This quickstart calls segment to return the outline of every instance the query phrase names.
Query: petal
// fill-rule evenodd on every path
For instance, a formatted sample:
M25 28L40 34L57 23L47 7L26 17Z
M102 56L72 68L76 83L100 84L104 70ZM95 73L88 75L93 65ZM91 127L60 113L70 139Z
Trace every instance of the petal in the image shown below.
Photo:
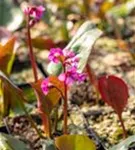
M42 11L41 12L45 11L45 8L41 5L37 7L38 11Z
M57 63L61 60L59 60L61 55L62 56L63 56L63 52L62 49L58 48L51 48L50 51L50 53L48 57L50 61L54 61L52 62Z
M66 84L69 86L73 85L74 81L73 78L69 77L66 79Z
M41 88L44 94L47 95L49 91L49 79L47 78L43 80L41 84Z
M25 14L26 15L30 14L29 13L29 7L25 8L23 11Z
M58 79L61 81L65 81L66 77L65 73L63 73L59 75Z
M46 96L48 94L49 90L47 87L46 89L42 89L43 92Z

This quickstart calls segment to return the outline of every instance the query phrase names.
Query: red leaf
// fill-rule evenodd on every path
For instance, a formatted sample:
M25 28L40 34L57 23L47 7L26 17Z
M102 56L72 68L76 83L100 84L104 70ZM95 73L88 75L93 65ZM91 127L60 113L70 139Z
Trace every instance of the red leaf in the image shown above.
M38 105L38 110L41 116L44 128L44 130L47 136L50 137L51 133L50 128L51 130L50 125L50 114L52 110L58 103L61 97L61 93L64 94L64 83L58 80L58 77L53 76L49 76L51 77L47 77L49 78L49 83L50 81L56 88L54 88L54 87L50 89L49 88L49 93L46 95L44 95L41 89L41 84L43 80L43 79L38 80L36 83L31 83L32 88L35 90L39 98L38 104L37 107ZM61 92L60 94L60 92L56 89L57 87Z
M48 91L50 92L45 96L42 91L41 88L41 84L43 80L43 79L38 80L36 83L31 83L32 88L34 88L40 97L41 101L42 99L42 104L44 107L45 113L48 114L49 114L54 107L58 104L59 100L61 97L61 93L64 93L64 83L58 80L58 77L52 76L49 77L49 82L50 82L62 92L60 93L56 88L52 88Z
M113 110L114 109L120 116L122 112L127 103L127 100L129 96L128 92L128 88L125 82L121 79L115 76L111 75L109 76L104 76L99 79L98 84L100 93L103 99L108 105L112 106Z

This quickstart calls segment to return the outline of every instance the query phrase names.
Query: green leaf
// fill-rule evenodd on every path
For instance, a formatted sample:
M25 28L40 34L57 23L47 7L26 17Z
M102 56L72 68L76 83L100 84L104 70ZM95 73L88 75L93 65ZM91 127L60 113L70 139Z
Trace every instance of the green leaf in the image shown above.
M7 30L13 31L17 29L19 27L23 20L23 14L20 8L13 3L13 1L9 0L1 0L0 3L0 24L1 26L5 26L9 29Z
M87 136L81 135L62 135L64 136L57 137L55 143L59 150L85 150L83 149L88 150L96 150L96 147L93 141L88 138Z
M131 136L128 138L124 140L120 143L116 145L109 149L110 150L129 150L129 146L130 147L132 143L135 143L135 135Z
M84 68L85 67L87 62L93 46L96 40L101 36L102 32L102 31L97 28L89 21L88 21L84 23L79 29L76 34L73 38L65 48L66 49L73 51L77 54L80 59L78 67L78 71L82 72ZM49 74L56 75L60 74L62 69L61 68L60 64L55 64L51 62L48 66L48 72Z
M127 2L120 5L118 5L114 7L107 12L107 16L111 16L116 18L117 17L125 17L129 15L133 10L135 7L135 0L131 0L127 1Z
M17 139L15 139L15 138L11 136L6 134L0 133L0 150L31 150L29 149L28 149L26 145L21 141Z
M0 101L2 104L1 103L2 107L2 110L0 110L0 114L1 112L3 116L7 116L9 114L10 110L14 111L15 113L24 114L24 110L22 110L23 101L25 101L25 99L21 90L12 83L5 74L1 71L0 70L0 75L1 85L2 93L1 98L2 100Z
M25 86L20 88L22 89L22 90L25 96L29 103L32 103L36 101L36 97L34 92L32 88L30 87L32 86Z

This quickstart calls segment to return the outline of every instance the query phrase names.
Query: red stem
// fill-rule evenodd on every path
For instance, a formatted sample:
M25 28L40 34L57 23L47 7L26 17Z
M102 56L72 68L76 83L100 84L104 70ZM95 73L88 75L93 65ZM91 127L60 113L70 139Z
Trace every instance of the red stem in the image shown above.
M127 134L124 124L124 122L123 122L121 114L120 115L118 114L119 119L123 130L123 138L124 140L127 136Z
M64 127L63 132L64 134L68 134L67 129L67 117L68 113L67 115L67 109L68 105L67 102L68 104L67 93L67 87L66 80L65 78L64 85L64 105L63 109L64 115ZM66 73L66 69L65 65L63 65L64 67L64 73Z
M98 84L96 76L92 70L88 63L86 65L86 71L87 71L90 82L93 84L97 91L99 91L98 88Z
M41 116L43 124L44 131L46 134L46 136L50 138L51 136L51 127L50 118L49 118L47 114L46 116L46 114L41 112L40 116Z
M28 40L29 52L30 59L33 71L33 72L35 83L38 81L38 77L37 68L35 57L33 51L31 36L30 29L29 20L30 22L30 17L28 14L27 23L27 36ZM38 103L37 106L38 104L39 113L41 117L44 128L44 132L46 133L47 137L50 137L51 136L50 127L50 120L48 116L44 113L42 105L42 101L38 93L35 91L36 93L36 95Z
M67 85L65 83L65 91L64 95L65 93L64 106L64 134L67 134Z
M33 71L35 82L39 81L38 80L37 67L36 62L33 51L32 43L31 38L30 27L29 23L30 19L30 17L28 14L27 25L27 36L28 40L29 52L30 59Z

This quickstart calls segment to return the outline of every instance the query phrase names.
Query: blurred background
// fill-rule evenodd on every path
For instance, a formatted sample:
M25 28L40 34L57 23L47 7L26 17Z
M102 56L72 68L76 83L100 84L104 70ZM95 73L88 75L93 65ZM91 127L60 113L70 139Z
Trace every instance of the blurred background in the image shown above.
M130 135L135 134L135 121L134 123L135 115L135 69L135 0L0 0L0 39L1 43L5 43L11 36L16 36L16 46L17 52L11 76L12 81L21 87L23 87L24 83L32 82L33 80L32 70L31 70L28 52L26 36L26 21L23 12L24 8L30 5L37 5L35 6L43 5L46 10L42 18L42 20L32 27L31 32L33 45L39 69L40 78L46 71L46 67L49 59L47 59L50 48L55 47L59 47L64 48L76 33L81 24L88 20L89 20L97 27L103 31L103 35L97 41L94 46L90 56L89 63L94 72L97 77L103 74L114 74L125 80L128 85L130 92L130 98L128 106L124 113L125 125ZM118 128L116 115L112 110L107 107L100 100L96 106L95 103L95 99L96 99L94 91L88 82L83 84L78 87L73 88L71 96L71 102L77 104L83 112L87 114L89 123L90 123L92 128L94 128L106 143L112 145L118 142L123 132ZM31 101L35 100L29 89L26 90L27 95Z

